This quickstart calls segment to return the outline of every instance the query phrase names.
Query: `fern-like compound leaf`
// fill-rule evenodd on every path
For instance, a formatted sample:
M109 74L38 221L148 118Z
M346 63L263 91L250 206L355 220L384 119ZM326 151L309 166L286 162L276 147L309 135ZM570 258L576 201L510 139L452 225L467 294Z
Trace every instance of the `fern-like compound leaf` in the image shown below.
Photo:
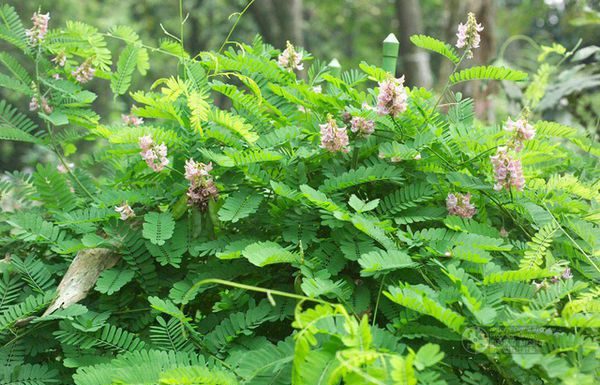
M453 47L448 44L441 41L432 37L424 35L412 35L409 40L418 47L432 51L444 56L450 60L454 63L456 63L460 60L455 51Z
M152 212L144 215L143 234L144 238L148 239L153 244L158 245L162 245L173 236L175 225L172 215L169 213L162 213Z
M450 78L450 82L453 84L471 80L498 80L521 81L527 79L528 74L524 72L503 67L487 66L477 66L466 69L454 74Z
M249 190L241 190L234 193L225 200L225 202L218 213L220 220L234 223L255 213L262 201L262 196L255 193Z

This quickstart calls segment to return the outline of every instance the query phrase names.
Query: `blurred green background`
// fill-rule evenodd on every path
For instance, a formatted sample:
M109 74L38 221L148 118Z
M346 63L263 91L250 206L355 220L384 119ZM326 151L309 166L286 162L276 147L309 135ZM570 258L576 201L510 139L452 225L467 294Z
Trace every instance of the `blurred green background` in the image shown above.
M538 58L540 45L562 44L568 50L578 47L588 47L589 54L576 62L561 64L547 90L557 89L551 98L540 103L539 114L587 129L591 135L596 135L598 123L600 77L599 54L593 47L600 44L600 2L575 0L447 0L255 0L241 19L230 40L250 42L257 33L276 48L283 49L286 39L312 53L315 58L326 62L336 57L345 69L354 67L363 60L377 65L381 60L381 41L392 31L402 41L398 73L406 74L407 85L442 88L452 68L435 56L413 47L408 40L409 35L423 33L455 44L457 24L466 20L466 12L473 11L485 28L480 49L475 52L474 62L503 64L535 73L541 64ZM248 0L181 0L183 11L180 16L180 0L6 0L0 2L14 5L28 28L30 15L38 9L51 14L50 28L61 27L66 20L79 20L105 31L116 25L132 26L149 46L156 46L169 35L179 36L183 17L184 45L189 53L219 49L237 18L236 14L249 4ZM459 90L477 98L477 114L481 119L493 122L498 113L510 112L510 101L522 98L522 90L476 84L469 89ZM100 96L94 104L105 123L119 119L120 113L128 111L130 102L127 97L114 100L106 82L94 81L89 86ZM45 155L30 151L26 145L2 142L0 146L0 168L4 170L18 169L39 159ZM176 71L176 60L154 56L151 60L151 70L147 78L134 80L133 90L147 88L158 78L171 75ZM1 96L26 110L27 101L17 101L5 92ZM490 96L503 93L505 103ZM0 50L11 49L0 44Z

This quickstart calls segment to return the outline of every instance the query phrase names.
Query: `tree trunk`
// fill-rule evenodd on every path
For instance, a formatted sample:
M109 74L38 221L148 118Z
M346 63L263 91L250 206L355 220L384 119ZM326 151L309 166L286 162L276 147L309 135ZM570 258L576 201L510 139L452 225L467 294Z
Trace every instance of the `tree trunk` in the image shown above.
M454 46L457 40L456 34L459 22L466 22L467 12L467 3L460 0L450 0L445 2L445 21L444 36L443 40L453 46ZM441 89L445 84L454 66L453 63L443 58L439 67L437 79L437 88Z
M288 0L286 1L275 1L274 4L280 31L279 42L279 46L284 46L286 41L288 40L296 46L304 46L303 31L303 0Z
M265 42L273 45L276 47L281 48L280 33L280 25L276 13L274 4L272 0L257 0L250 6L249 11L253 16L259 31Z
M419 49L410 42L410 35L423 34L423 23L421 9L419 0L396 0L396 13L399 24L400 34L400 58L402 61L406 78L406 83L413 86L430 87L433 82L429 54L427 51Z
M486 28L481 32L481 40L480 47L474 50L474 64L481 65L490 64L496 53L496 47L495 8L493 0L472 0L472 9L475 13L478 21ZM494 109L492 108L490 96L498 91L499 82L489 82L485 83L478 81L471 83L472 88L470 93L474 99L475 103L475 113L478 118L485 121L490 121L494 119Z

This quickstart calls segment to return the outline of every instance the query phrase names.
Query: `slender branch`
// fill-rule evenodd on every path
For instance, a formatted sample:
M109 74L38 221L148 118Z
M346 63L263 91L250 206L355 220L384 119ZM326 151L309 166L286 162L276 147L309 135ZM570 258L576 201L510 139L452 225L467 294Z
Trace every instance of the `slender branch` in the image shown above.
M228 286L242 289L251 291L264 293L268 295L273 295L296 299L298 300L314 302L333 306L337 306L339 305L321 299L308 297L301 295L286 292L277 290L269 289L264 288L250 285L241 284L236 282L218 279L207 279L196 282L188 291L192 292L202 286L210 284L214 284Z
M553 213L549 210L544 201L543 205L545 210L551 215L553 219L556 224L567 237L571 242L585 257L591 265L595 268L597 272L600 272L600 269L593 260L581 247L571 236L564 228L556 218Z
M243 10L239 13L237 18L234 24L230 30L224 41L221 46L217 52L217 53L221 53L225 46L229 41L229 39L236 28L241 18L246 12L249 8L254 2L256 0L251 0Z
M183 0L179 0L179 6L180 36L180 40L182 52L185 52L184 41L184 24L185 20L183 18Z
M378 309L382 292L383 288L387 275L388 274L384 275L381 281L379 289L375 306L373 314L372 326L375 326L377 317Z
M437 108L447 90L449 89L450 85L450 80L451 76L455 73L466 56L470 49L466 49L463 53L459 60L455 65L452 71L448 77L448 79L435 104L433 108L434 112Z

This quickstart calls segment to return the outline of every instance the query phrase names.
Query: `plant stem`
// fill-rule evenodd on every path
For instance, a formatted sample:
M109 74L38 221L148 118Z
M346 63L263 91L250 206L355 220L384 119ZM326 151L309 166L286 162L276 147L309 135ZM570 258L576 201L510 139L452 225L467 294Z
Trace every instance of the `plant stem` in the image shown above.
M184 28L183 9L183 0L179 0L179 9L180 29L180 40L182 52L185 52L184 43Z
M196 282L189 291L193 291L201 286L209 284L214 284L228 286L242 289L252 291L264 293L268 295L273 295L296 299L303 301L309 301L334 306L338 306L338 305L321 299L308 297L301 295L254 286L242 284L236 282L218 279L207 279Z
M444 95L447 90L449 89L450 85L450 79L451 77L456 71L464 59L469 50L470 49L466 49L463 53L459 60L455 65L452 71L449 76L447 81L436 102L433 108L433 112L434 111L436 110Z
M382 292L386 277L388 276L386 275L388 274L384 275L381 281L375 306L373 314L372 326L375 326L376 322L378 309Z
M217 52L217 53L221 53L225 46L229 41L229 39L237 26L237 25L241 18L249 8L254 2L256 0L251 0L242 11L238 15L238 17L229 32L221 46ZM231 16L234 15L233 13Z
M54 152L70 177L74 180L85 194L93 201L95 201L95 198L83 184L75 175L72 171L65 159L60 152L56 143L51 126L47 121L46 123L46 127L49 133L50 138L51 142L51 146Z

